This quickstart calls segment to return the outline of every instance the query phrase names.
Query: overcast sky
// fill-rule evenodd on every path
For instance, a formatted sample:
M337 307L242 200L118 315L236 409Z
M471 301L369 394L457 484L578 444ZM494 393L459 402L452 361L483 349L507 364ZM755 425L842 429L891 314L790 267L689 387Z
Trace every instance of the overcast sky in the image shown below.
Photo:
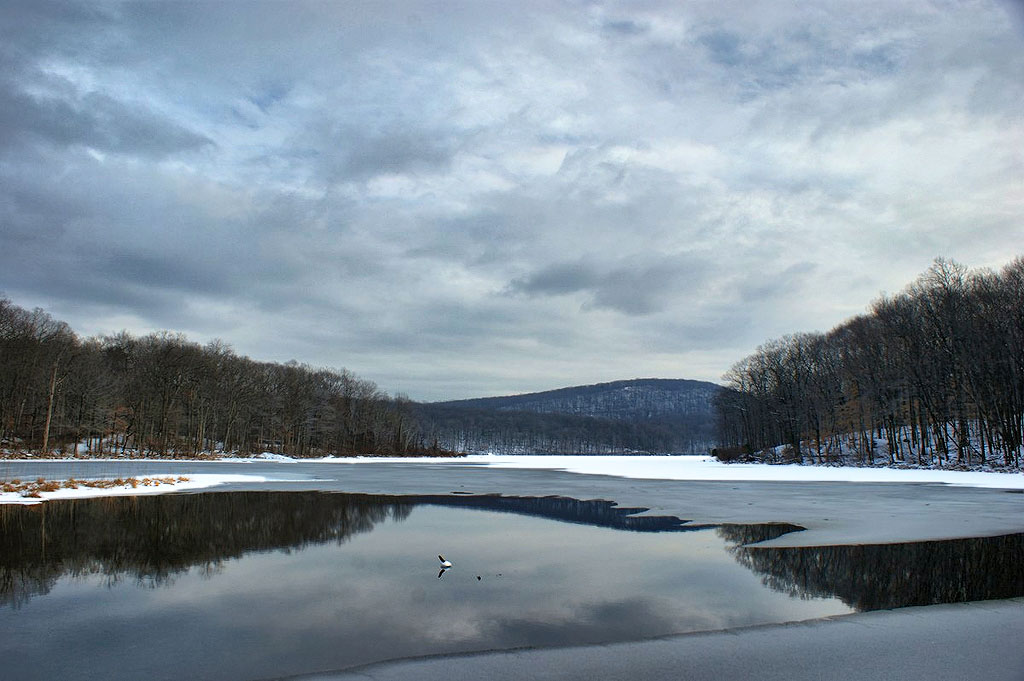
M40 306L84 335L173 329L203 343L217 337L255 359L343 367L418 400L516 393L640 376L715 379L765 340L791 332L825 330L864 309L883 292L897 292L942 255L972 267L998 267L1024 252L1024 16L1016 0L605 2L174 2L54 4L5 0L0 6L0 292L22 307Z

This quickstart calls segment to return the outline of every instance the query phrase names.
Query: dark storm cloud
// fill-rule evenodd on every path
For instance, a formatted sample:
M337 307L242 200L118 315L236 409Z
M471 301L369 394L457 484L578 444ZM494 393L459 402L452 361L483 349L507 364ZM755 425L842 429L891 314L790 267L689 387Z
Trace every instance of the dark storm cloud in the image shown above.
M444 131L415 131L408 128L395 127L370 134L357 126L334 132L326 140L326 148L319 152L329 176L339 180L364 180L378 175L442 171L449 166L455 150L453 143Z
M542 268L528 276L512 280L506 290L511 294L524 294L530 296L555 296L583 292L588 294L584 307L614 310L629 315L646 315L663 310L669 300L691 294L699 285L708 268L707 264L695 258L683 256L646 262L643 258L632 258L611 266L602 267L586 262L557 263Z
M738 290L745 304L763 304L782 295L797 293L801 287L818 268L814 263L804 262L799 262L784 269L780 272L771 270L751 273L746 276L744 281L738 285Z
M212 144L212 140L164 114L122 97L135 93L119 92L115 95L101 90L84 90L53 69L54 60L70 59L72 64L84 66L97 56L96 48L104 45L103 37L115 21L108 8L76 3L30 3L6 5L0 32L5 44L0 47L0 64L3 68L0 86L0 146L10 148L42 143L59 146L84 146L105 152L135 154L157 158L180 151L194 150Z
M743 41L739 35L722 29L718 29L709 32L702 36L699 41L708 51L710 57L714 62L728 66L735 66L752 60L753 55L744 55L741 49Z
M52 195L48 192L40 192L33 186L20 185L17 179L0 172L0 178L4 179L5 189L3 200L0 204L0 221L4 226L4 241L8 251L12 251L34 242L42 242L43 248L50 248L63 231L65 223L69 216L79 213L80 208L62 197Z
M3 39L0 52L9 56L16 54L30 59L33 53L44 52L50 49L51 45L57 44L72 50L93 39L96 33L110 24L111 15L107 7L94 3L69 1L31 0L9 0L4 3L3 12L4 21L0 23L0 35Z
M129 310L145 310L148 315L173 318L180 323L182 317L173 311L181 308L180 296L174 290L140 285L131 279L121 280L105 271L88 267L74 258L66 254L48 259L50 265L65 266L66 276L54 276L54 272L33 267L13 268L19 277L18 287L35 291L61 301L66 305L92 310L98 308ZM97 265L108 264L100 261ZM108 329L112 332L118 329Z
M117 251L100 256L98 265L109 272L112 280L123 283L134 284L166 291L198 292L218 296L230 290L231 284L228 272L222 267L219 259L207 263L202 255L173 260L169 260L156 254Z
M14 90L13 83L0 81L0 126L6 133L1 143L8 145L23 144L29 140L35 139L61 146L82 145L102 151L159 157L179 151L194 150L213 143L211 140L144 108L119 102L104 94L92 93L66 98L35 96Z
M601 282L602 277L593 267L583 263L561 263L545 267L527 277L513 280L509 285L509 291L517 293L524 293L530 295L558 295L577 292L595 287Z
M4 288L14 294L30 290L89 309L118 307L143 318L165 320L156 327L172 327L171 319L180 324L187 299L238 299L245 296L272 295L276 301L286 296L271 291L283 280L289 281L289 296L298 275L309 270L307 263L294 264L283 249L261 248L268 229L292 224L297 210L280 209L277 202L245 212L224 214L208 208L203 186L189 185L150 168L139 170L133 160L123 164L101 163L85 154L64 157L60 165L44 156L22 164L16 174L0 166L0 180L6 188L5 200L0 203L0 219L5 224L4 249L0 249L0 266L5 276ZM223 197L229 208L237 193Z
M648 32L648 27L640 23L634 21L623 19L604 22L602 27L606 32L620 36L637 36Z
M530 225L517 222L515 213L497 208L483 208L477 213L438 220L425 234L425 238L410 246L406 253L410 258L423 258L446 261L455 260L475 266L492 266L508 261L514 251L520 248L524 239L528 239L532 231Z

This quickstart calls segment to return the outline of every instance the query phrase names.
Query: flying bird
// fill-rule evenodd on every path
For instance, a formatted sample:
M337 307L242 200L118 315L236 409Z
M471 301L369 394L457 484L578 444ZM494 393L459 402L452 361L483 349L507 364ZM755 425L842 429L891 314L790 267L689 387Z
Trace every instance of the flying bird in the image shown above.
M445 560L442 555L438 555L441 565L438 575L439 580L446 571L452 567L452 562Z

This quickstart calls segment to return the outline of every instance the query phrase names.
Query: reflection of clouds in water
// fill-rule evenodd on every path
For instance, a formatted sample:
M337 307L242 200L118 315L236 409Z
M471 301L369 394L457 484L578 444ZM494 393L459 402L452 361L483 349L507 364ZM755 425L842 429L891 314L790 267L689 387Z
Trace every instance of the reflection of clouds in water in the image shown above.
M0 610L0 627L20 638L0 638L0 657L17 646L54 665L71 660L105 678L139 678L147 675L137 660L160 656L168 640L197 654L177 663L181 675L266 677L409 656L524 646L627 640L674 633L804 619L850 612L832 593L851 594L839 587L866 585L885 590L904 574L893 566L912 566L910 572L953 580L968 554L984 561L980 572L991 579L1021 580L1008 556L1021 555L1020 537L962 542L966 555L949 542L887 547L826 547L784 550L739 548L792 528L735 526L688 532L626 532L527 516L437 505L403 506L397 517L389 501L344 495L263 493L252 495L222 494L77 505L47 507L48 551L40 575L54 579L51 595L32 597L29 608ZM160 528L164 545L122 547L107 555L104 542L90 543L89 508L133 510L121 518L120 538L139 539ZM121 583L102 590L107 574L68 579L67 566L103 565L100 555ZM110 649L128 640L133 648L133 659L112 670ZM158 589L136 588L135 576L150 571L160 577ZM13 553L0 554L0 567L32 570ZM457 567L437 580L438 550ZM556 502L561 510L586 511L587 505ZM23 518L40 518L24 510L7 512ZM60 674L46 666L36 676ZM204 566L220 564L212 576Z
M375 645L389 640L393 649L418 654L444 649L471 649L620 639L771 621L780 608L788 619L821 615L821 607L807 608L763 589L751 572L736 564L722 549L722 540L713 532L649 534L624 533L533 518L421 506L408 522L379 524L371 535L361 535L344 546L322 545L302 550L300 571L291 556L270 552L230 563L221 584L201 580L187 586L185 599L196 604L219 598L223 604L216 616L218 626L244 629L254 607L274 621L281 634L302 639L326 628L354 643L373 631ZM448 538L447 556L458 556L460 569L449 573L438 584L434 573L438 536ZM636 564L626 572L608 569L608 555L633 555ZM832 606L827 614L846 611Z
M671 631L680 624L655 598L631 598L626 600L602 602L582 603L564 609L555 615L549 611L539 611L518 616L513 615L480 623L488 638L504 641L504 645L515 646L550 645L552 641L564 644L632 639Z
M375 532L343 547L313 547L304 551L303 568L298 577L286 557L266 556L259 564L234 566L232 581L246 582L261 577L274 585L271 600L291 612L277 615L278 623L298 636L307 630L328 625L356 641L362 630L375 630L398 646L433 650L432 646L499 647L627 638L772 621L772 614L783 608L786 619L820 616L822 607L782 599L760 587L758 579L722 551L721 542L713 532L648 535L617 532L521 517L423 506L414 516L417 522L379 525ZM451 537L450 555L459 557L460 570L446 574L441 584L430 584L436 559L422 548L436 546L436 535ZM347 554L364 546L373 551L375 570L353 571ZM608 570L608 555L636 556L634 570ZM845 612L845 608L830 606L828 614ZM352 623L351 612L359 612L358 625ZM600 620L614 612L616 621ZM674 547L669 553L661 550L666 543ZM622 617L634 623L619 627ZM532 631L541 638L524 639Z
M691 532L628 532L521 515L435 505L403 506L397 515L387 501L360 496L268 493L240 495L195 495L187 499L155 498L133 503L126 537L150 527L172 528L167 543L181 542L181 553L132 554L140 563L118 562L119 569L133 571L147 564L160 575L169 572L155 558L181 568L163 589L140 590L127 583L108 591L69 588L54 590L89 603L75 618L36 622L37 627L55 627L52 641L73 640L76 629L101 630L114 612L119 621L136 622L148 641L137 645L147 655L172 635L184 645L232 652L216 662L198 655L193 664L230 666L233 675L266 675L304 669L334 668L405 656L523 646L611 641L818 616L848 611L837 602L807 603L770 591L724 550L725 541L711 529ZM437 580L438 550L457 566ZM222 553L220 570L211 576L202 566ZM39 605L59 611L64 600L40 597ZM555 501L560 510L586 511L587 507ZM628 570L617 567L621 556L629 556ZM166 518L193 518L168 525ZM153 526L146 509L157 511Z

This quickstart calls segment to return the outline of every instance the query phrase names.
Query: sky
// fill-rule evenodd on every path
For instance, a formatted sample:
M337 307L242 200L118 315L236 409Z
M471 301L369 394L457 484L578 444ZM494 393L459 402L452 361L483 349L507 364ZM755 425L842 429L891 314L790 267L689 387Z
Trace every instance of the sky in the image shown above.
M637 377L720 379L730 366L770 338L801 331L827 330L912 281L940 256L973 268L1000 267L1024 252L1024 13L1020 0L581 1L229 2L55 3L6 0L0 4L0 293L24 308L41 307L85 336L170 329L202 343L219 338L254 359L348 369L389 391L424 401L508 394Z

